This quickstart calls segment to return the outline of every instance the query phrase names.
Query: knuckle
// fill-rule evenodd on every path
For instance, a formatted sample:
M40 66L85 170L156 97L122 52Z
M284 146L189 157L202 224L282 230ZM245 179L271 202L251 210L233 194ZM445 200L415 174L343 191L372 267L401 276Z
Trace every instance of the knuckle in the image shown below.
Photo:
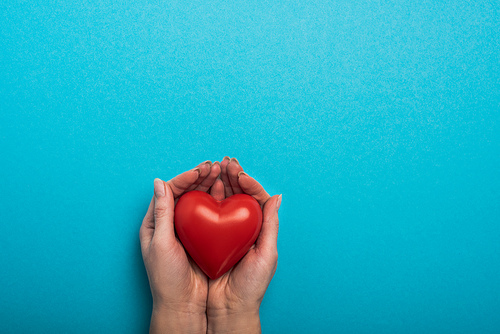
M271 258L274 263L277 264L278 258L278 252L279 251L275 250L271 253Z
M156 219L161 219L165 217L167 213L167 210L165 208L161 207L156 207L154 211L154 216L156 221Z

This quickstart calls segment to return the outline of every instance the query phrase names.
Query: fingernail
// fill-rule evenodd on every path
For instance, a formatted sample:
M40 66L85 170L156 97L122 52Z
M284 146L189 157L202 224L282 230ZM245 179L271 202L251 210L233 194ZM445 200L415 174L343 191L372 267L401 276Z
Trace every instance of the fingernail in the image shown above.
M165 195L165 190L164 183L161 179L157 178L154 181L154 189L155 197L159 198Z
M209 160L206 161L202 163L205 164L209 164L207 165L212 166L212 162Z
M232 158L231 157L230 162L237 162L235 163L239 164L238 160L236 158Z
M282 199L282 195L280 194L278 197L277 203L276 206L276 211L278 211L280 207Z
M199 167L197 167L193 169L193 171L197 171L199 175L200 173L201 175L201 171Z
M229 160L231 159L227 156L226 155L223 159L223 161L225 160Z
M213 164L213 165L217 165L216 164L220 166L220 163L217 161L216 160Z
M240 171L237 176L238 178L242 175L247 175L244 171Z

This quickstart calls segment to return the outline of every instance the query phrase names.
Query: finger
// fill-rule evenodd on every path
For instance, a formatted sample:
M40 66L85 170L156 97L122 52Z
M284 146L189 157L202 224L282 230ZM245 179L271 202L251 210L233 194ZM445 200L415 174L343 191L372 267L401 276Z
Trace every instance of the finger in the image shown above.
M176 198L183 194L190 187L196 182L201 174L201 168L197 167L193 169L185 172L181 174L166 182L168 184L172 191L174 198Z
M200 191L207 192L214 183L220 174L221 169L220 166L219 162L216 161L212 166L209 175L194 189Z
M256 242L256 248L260 251L268 254L272 253L273 255L275 252L277 257L277 241L279 226L279 222L278 211L281 204L281 195L275 195L269 199L266 203L264 207L263 214L263 222L260 234Z
M230 162L227 166L227 172L232 191L234 194L238 194L243 193L243 191L240 186L238 182L238 173L242 171L243 171L243 169L240 165L236 158L231 158Z
M243 192L255 198L259 203L263 207L265 203L269 200L270 196L258 182L243 171L240 171L237 176L238 176L238 182Z
M145 250L150 243L154 233L154 213L153 215L154 207L154 195L151 200L146 214L143 220L139 233L141 248L144 254Z
M225 199L225 195L224 193L225 191L223 182L219 179L216 179L216 180L210 191L210 195L216 199L216 200L221 201Z
M174 200L171 188L169 186L167 183L159 179L155 179L154 184L154 212L155 236L168 237L175 237L173 220L174 216Z
M200 174L198 178L186 191L190 191L196 189L201 182L210 174L212 164L211 161L207 160L196 167L200 169Z
M221 179L224 185L225 189L225 198L229 197L233 195L233 193L229 179L227 172L227 167L231 159L227 156L226 155L221 163Z

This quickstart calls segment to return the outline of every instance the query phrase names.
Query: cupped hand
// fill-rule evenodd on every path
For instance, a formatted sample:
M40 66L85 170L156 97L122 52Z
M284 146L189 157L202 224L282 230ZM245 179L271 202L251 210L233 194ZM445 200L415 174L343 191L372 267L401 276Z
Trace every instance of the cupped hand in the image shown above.
M219 278L215 280L209 280L208 287L207 311L208 323L208 332L228 331L251 332L260 332L259 308L267 288L276 270L278 257L277 246L277 240L279 224L278 211L281 201L281 195L271 197L257 181L245 173L236 159L225 157L221 163L221 177L215 181L210 191L211 195L217 200L221 200L234 194L245 193L254 197L260 204L263 209L263 225L259 236L255 244L241 260L231 269Z
M166 182L155 178L154 185L154 194L140 229L140 239L142 253L150 284L153 300L153 311L150 332L161 332L170 331L181 332L185 331L200 332L206 332L206 306L208 285L206 276L188 255L175 235L174 228L174 209L175 203L180 196L186 192L192 190L208 191L212 186L220 174L221 166L217 163L204 162L192 170L185 172Z

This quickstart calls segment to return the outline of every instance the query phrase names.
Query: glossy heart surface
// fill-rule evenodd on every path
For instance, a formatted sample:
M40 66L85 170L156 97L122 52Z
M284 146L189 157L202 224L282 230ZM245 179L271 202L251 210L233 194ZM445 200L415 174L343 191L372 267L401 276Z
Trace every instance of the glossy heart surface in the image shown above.
M220 277L240 260L254 243L260 232L262 224L262 211L258 202L251 196L244 194L237 194L220 201L215 200L211 195L200 191L190 191L180 197L175 207L174 218L176 232L185 249L201 269L212 279Z

